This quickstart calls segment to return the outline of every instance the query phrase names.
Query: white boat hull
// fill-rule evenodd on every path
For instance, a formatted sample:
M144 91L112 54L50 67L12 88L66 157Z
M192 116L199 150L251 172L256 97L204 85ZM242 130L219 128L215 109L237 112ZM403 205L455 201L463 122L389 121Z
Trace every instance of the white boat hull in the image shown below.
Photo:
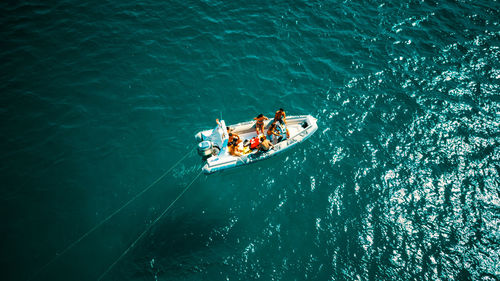
M259 152L255 151L238 157L229 154L227 150L227 140L222 139L219 143L221 149L219 153L206 159L206 163L202 168L204 173L208 174L243 165L266 159L283 152L302 142L310 137L318 129L317 124L317 119L309 115L304 115L300 116L289 116L286 118L287 122L287 127L290 137L287 139L275 144L273 148L265 152ZM249 121L229 126L239 135L242 140L250 139L256 136L255 125L255 121ZM209 140L214 130L205 130L197 134L198 141ZM223 136L227 138L227 133L224 121L221 121L225 133L221 132ZM266 131L272 120L267 120L265 124Z

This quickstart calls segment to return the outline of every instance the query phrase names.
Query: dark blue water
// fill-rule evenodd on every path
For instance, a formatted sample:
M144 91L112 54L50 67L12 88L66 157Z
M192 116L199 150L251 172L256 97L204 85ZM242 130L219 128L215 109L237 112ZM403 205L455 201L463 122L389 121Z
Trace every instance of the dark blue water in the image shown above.
M220 114L229 124L246 121L260 113L270 116L280 106L290 115L310 114L318 118L319 129L309 141L278 157L220 174L199 177L159 222L104 276L104 280L498 280L500 275L500 149L500 2L492 1L77 1L5 1L0 3L1 49L0 118L2 125L1 151L0 238L2 280L96 280L200 172L201 161L192 151L196 131L213 127ZM159 183L48 266L57 254L158 178L187 153L192 153Z

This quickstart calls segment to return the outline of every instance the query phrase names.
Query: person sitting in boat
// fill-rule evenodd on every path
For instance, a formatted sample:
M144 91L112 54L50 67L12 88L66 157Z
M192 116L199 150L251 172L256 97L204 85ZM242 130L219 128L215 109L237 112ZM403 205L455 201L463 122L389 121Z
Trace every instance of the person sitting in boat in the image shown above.
M238 144L242 142L241 138L235 133L230 132L228 135L229 135L228 143L235 141L236 141L236 144Z
M261 136L260 138L260 142L259 146L258 151L266 152L270 149L275 147L274 146L265 136Z
M278 137L281 136L276 126L276 122L272 122L267 131L267 139L268 139L272 142L273 142L273 138L277 140Z
M257 135L259 135L259 128L262 135L263 133L264 135L264 121L267 120L268 120L268 118L262 114L260 114L253 120L256 120L256 122L255 126Z
M238 144L237 140L232 140L234 141L228 142L228 152L231 154L229 155L240 157L238 156L242 156L242 154L238 146Z
M279 108L279 109L280 110L276 111L273 122L281 122L285 126L287 137L289 137L289 133L287 128L286 130L286 114L283 108Z

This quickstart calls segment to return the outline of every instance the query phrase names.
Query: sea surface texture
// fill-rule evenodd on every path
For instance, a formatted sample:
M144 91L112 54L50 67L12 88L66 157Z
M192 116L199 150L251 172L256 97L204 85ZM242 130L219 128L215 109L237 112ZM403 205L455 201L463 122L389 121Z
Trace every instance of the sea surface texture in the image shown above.
M0 1L0 66L1 173L0 206L0 256L1 280L173 280L500 280L500 4L497 0L305 1L221 1L217 0L127 1L94 0L84 1L6 1ZM318 118L318 131L307 141L280 156L210 176L198 175L203 163L196 153L195 132L215 127L217 117L231 124L247 121L261 113L270 117L282 106L288 115L310 114ZM148 190L100 226L100 222L154 182ZM186 193L155 223L157 218L194 179ZM165 177L155 181L173 166ZM132 244L146 230L139 242Z

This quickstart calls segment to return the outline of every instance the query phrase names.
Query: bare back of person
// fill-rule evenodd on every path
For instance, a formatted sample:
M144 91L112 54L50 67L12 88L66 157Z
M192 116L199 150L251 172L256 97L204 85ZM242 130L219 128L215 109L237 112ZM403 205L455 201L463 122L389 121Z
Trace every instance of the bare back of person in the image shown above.
M281 108L277 111L276 112L274 118L274 122L276 122L282 120L286 125L286 115L285 111Z
M264 151L264 152L268 151L271 147L274 147L274 145L267 139L265 137L261 137L261 141L259 145L259 151Z

